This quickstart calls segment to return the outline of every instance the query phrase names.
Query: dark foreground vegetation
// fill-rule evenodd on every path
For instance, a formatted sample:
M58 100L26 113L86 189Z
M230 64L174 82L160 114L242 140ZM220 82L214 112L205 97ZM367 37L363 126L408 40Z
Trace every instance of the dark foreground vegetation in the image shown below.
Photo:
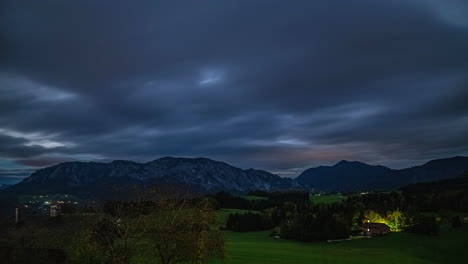
M215 225L217 218L210 199L183 193L178 190L170 188L132 189L132 195L126 199L107 201L100 207L92 211L88 210L52 217L45 215L37 215L23 216L19 224L12 226L12 220L2 225L2 235L0 242L3 263L130 263L138 259L143 259L149 263L161 263L165 264L182 263L205 263L212 257L223 257L224 247L223 235Z
M466 174L456 179L432 183L411 185L394 192L356 193L321 195L318 203L314 195L301 191L276 192L252 191L246 196L237 196L224 192L205 196L184 192L171 186L132 189L105 201L85 206L71 202L63 205L61 213L58 217L50 217L47 211L41 214L42 207L28 215L20 215L18 224L14 224L14 217L2 218L0 242L0 257L3 263L218 263L227 256L227 263L308 263L312 261L329 261L328 254L351 255L356 259L345 259L350 263L399 263L399 254L405 254L402 263L419 263L411 255L412 250L424 259L428 253L412 246L418 243L435 251L433 258L427 257L429 263L441 263L442 258L455 259L445 254L454 253L460 243L468 242L467 230L468 212L466 205L468 176ZM363 223L385 223L392 232L380 238L374 238L376 244L355 239L362 237ZM369 252L391 252L394 261L381 260L368 256ZM327 246L320 241L348 239L353 236L353 241L339 242L350 246ZM286 257L281 262L260 258L261 254ZM227 255L225 254L224 235L227 235ZM267 253L263 247L270 247L275 253ZM443 248L443 243L452 245L453 249ZM325 199L328 195L334 199ZM30 197L21 197L29 201ZM313 242L306 245L301 242ZM244 243L251 243L244 248Z

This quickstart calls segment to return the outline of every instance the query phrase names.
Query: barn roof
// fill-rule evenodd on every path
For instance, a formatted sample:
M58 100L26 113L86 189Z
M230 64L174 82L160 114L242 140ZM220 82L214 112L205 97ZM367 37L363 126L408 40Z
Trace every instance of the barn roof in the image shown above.
M363 224L363 227L366 228L379 228L377 229L386 228L390 228L384 223L377 223L367 222Z

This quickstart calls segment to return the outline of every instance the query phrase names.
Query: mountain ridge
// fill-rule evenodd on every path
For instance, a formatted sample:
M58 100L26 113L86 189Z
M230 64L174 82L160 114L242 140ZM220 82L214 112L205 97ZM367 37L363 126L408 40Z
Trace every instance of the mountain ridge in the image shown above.
M37 190L56 191L63 191L67 189L81 189L87 186L110 184L133 184L174 183L183 184L196 190L204 192L229 191L237 193L245 193L251 189L276 190L283 190L301 188L293 179L281 177L265 171L250 169L244 170L230 165L226 163L205 158L186 158L164 157L145 163L139 163L131 161L117 160L108 163L92 162L67 162L38 170L29 177L9 189L23 192L35 186Z
M153 184L160 183L181 184L198 191L210 193L220 191L228 191L236 193L245 193L253 189L272 191L280 190L305 189L320 191L343 191L386 190L397 189L408 184L420 182L441 180L455 177L468 170L468 157L457 156L450 158L432 160L420 165L398 170L393 169L380 165L370 165L362 162L342 160L331 166L320 166L308 169L295 178L284 178L263 170L237 168L224 162L203 158L183 158L166 156L144 163L125 160L115 160L107 163L78 161L61 163L56 165L38 170L18 184L6 188L6 190L25 193L34 191L53 192L83 191L96 192L108 185L142 184Z
M395 189L412 183L428 181L434 181L452 178L457 176L468 170L468 157L456 156L455 157L436 159L425 162L424 164L402 169L393 169L380 165L371 165L356 161L349 161L343 160L331 166L320 166L307 169L297 177L295 179L301 184L314 189L322 191L349 191L372 190L382 190Z

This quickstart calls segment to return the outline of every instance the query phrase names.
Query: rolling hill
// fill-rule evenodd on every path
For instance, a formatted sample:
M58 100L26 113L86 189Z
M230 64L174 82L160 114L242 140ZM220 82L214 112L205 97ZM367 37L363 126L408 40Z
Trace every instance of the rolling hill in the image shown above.
M468 157L454 157L449 158L433 160L419 166L398 170L391 169L383 166L374 166L359 162L342 161L332 166L320 166L315 168L307 169L295 179L301 184L319 191L349 191L388 190L395 189L412 183L433 181L454 178L468 170Z

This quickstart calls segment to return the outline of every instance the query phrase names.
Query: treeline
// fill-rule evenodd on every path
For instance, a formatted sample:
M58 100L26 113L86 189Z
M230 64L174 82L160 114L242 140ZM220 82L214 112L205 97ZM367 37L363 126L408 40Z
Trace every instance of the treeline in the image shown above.
M286 202L290 202L302 208L308 205L310 201L309 193L304 191L276 192L252 191L247 195L254 196L258 196L268 198L266 199L256 199L250 200L237 196L235 196L228 192L219 192L213 195L207 195L216 200L221 208L240 209L255 211L259 211L278 206ZM255 195L259 193L259 192L263 195Z
M270 219L266 218L263 214L251 212L247 212L242 214L236 213L229 215L226 222L226 228L233 231L240 232L250 232L254 231L267 230L273 228L273 225Z
M316 205L310 204L305 208L299 208L287 203L281 207L271 208L264 213L272 216L282 216L274 221L279 224L272 230L272 235L287 239L292 239L307 242L317 240L336 239L345 238L350 236L352 224L354 220L354 210L350 208L347 204L322 204Z
M425 211L432 211L448 210L462 212L468 212L468 172L465 172L464 174L456 178L434 182L414 184L412 184L402 188L403 193L407 200L408 205L413 207L418 210Z
M272 229L272 235L287 239L306 241L347 238L351 235L361 233L363 221L368 221L378 223L384 223L389 226L392 231L404 231L428 235L437 235L439 231L439 225L441 220L426 213L449 210L464 212L464 207L462 203L465 192L458 190L445 191L441 193L437 192L410 191L406 190L397 192L383 193L372 193L351 196L342 202L329 204L313 204L310 200L309 194L305 192L288 192L284 193L276 192L254 191L250 192L249 196L258 196L268 198L264 199L249 200L226 193L219 193L213 196L223 208L235 208L260 211L256 213L234 214L228 217L227 229L242 232ZM463 226L463 220L458 216L447 216L445 220L451 223L455 227Z

